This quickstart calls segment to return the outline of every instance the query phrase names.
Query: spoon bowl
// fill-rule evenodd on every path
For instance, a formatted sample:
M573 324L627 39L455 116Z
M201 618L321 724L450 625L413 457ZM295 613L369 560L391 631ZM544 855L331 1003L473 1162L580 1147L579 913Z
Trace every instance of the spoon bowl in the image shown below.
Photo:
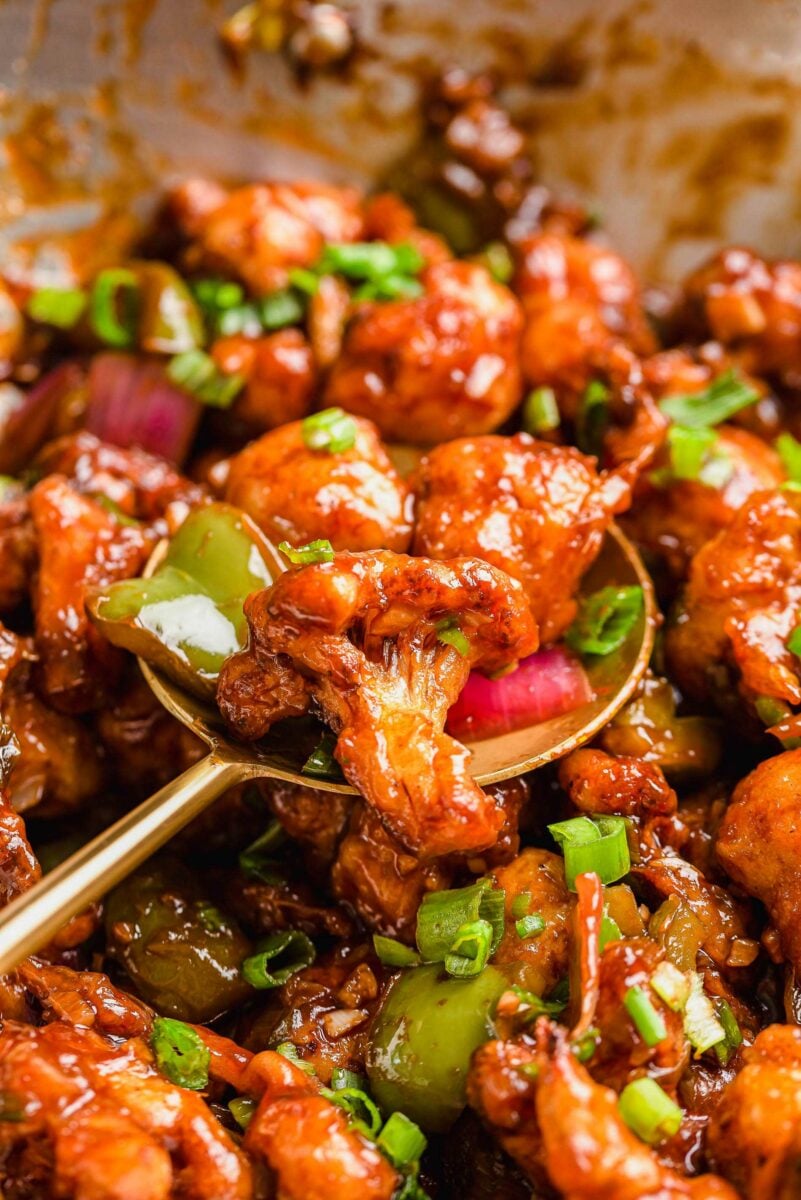
M232 786L257 778L274 778L325 791L356 794L348 783L305 775L301 769L319 738L319 726L307 718L279 723L257 744L244 744L233 739L216 709L140 659L139 663L148 684L164 708L208 745L209 754L75 853L0 913L0 975L46 944L71 917L102 896ZM590 740L631 697L646 669L652 651L656 621L656 605L651 581L635 549L617 527L611 526L598 559L582 581L584 595L608 585L641 585L644 598L643 612L622 647L587 668L595 699L572 711L530 727L477 740L470 743L472 775L481 786L524 774L563 756ZM154 551L145 574L154 572L165 552L165 543Z

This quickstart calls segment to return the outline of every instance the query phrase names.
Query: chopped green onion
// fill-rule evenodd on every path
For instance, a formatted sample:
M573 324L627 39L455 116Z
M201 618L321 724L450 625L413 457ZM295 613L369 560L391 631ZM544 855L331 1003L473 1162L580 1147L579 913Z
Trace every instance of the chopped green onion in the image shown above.
M533 993L514 984L511 989L521 1003L517 1015L524 1017L527 1023L541 1015L555 1016L560 1014L566 1006L567 1001L557 997L547 1001Z
M157 1066L163 1075L178 1086L194 1090L202 1090L208 1085L208 1071L210 1060L210 1051L195 1029L181 1021L171 1018L155 1018L151 1035L151 1044Z
M500 241L491 241L475 257L475 261L486 268L497 283L506 284L511 280L514 272L514 265L510 251L506 244Z
M419 1160L427 1146L427 1140L420 1128L400 1111L396 1111L389 1116L380 1133L377 1140L378 1147L397 1168L407 1167Z
M251 338L258 338L263 332L263 324L258 310L253 303L244 303L239 305L221 310L215 318L214 331L217 336L226 337L240 335Z
M27 303L26 308L27 315L35 321L62 329L71 329L77 324L86 309L87 297L83 290L46 287L33 292Z
M356 1126L370 1138L375 1138L382 1126L382 1117L374 1101L362 1088L350 1086L344 1086L336 1089L330 1088L323 1089L321 1094L330 1101L347 1112Z
M710 451L717 441L717 436L713 430L706 428L691 428L675 425L668 430L668 440L671 472L674 478L682 480L697 480Z
M786 643L788 650L795 655L801 657L801 625L797 625L788 638Z
M517 1073L530 1080L537 1080L540 1075L540 1070L539 1065L535 1062L525 1062L516 1066Z
M667 1037L667 1031L663 1019L642 987L635 985L628 989L624 997L624 1006L635 1025L640 1035L647 1046L652 1047L656 1045Z
M332 732L326 731L322 736L318 744L300 769L303 774L322 778L335 779L342 779L341 769L333 754L338 740Z
M137 278L133 271L122 268L108 268L98 273L89 296L89 319L91 327L100 340L111 346L125 348L133 345L136 338L136 322L139 292Z
M796 483L801 483L801 442L785 431L775 440L775 448L780 457L789 481Z
M275 858L275 853L286 840L286 835L279 821L275 818L262 835L239 853L238 862L240 869L248 876L269 884L276 884L285 880L285 874Z
M315 1070L312 1064L304 1061L300 1056L296 1046L292 1042L287 1040L280 1043L275 1047L276 1052L291 1062L306 1074L312 1076L316 1074Z
M518 937L524 940L540 936L545 929L546 925L544 918L538 913L526 915L518 919L515 923L515 927Z
M331 1089L335 1091L347 1088L360 1088L364 1089L366 1085L365 1079L357 1073L348 1069L340 1067L337 1067L332 1071L330 1083Z
M418 952L393 938L377 934L373 934L373 945L377 956L384 965L401 968L419 965L422 960Z
M684 1009L684 1031L690 1043L696 1052L696 1057L725 1040L726 1035L724 1027L718 1019L714 1006L704 990L702 978L698 973L692 972L690 976L690 991Z
M516 919L526 916L529 911L531 899L531 893L528 891L523 891L514 897L511 906L511 916Z
M725 1033L725 1041L715 1045L715 1051L722 1064L726 1065L733 1051L737 1049L743 1042L743 1035L729 1003L724 998L718 997L715 1002L716 1011Z
M522 424L524 431L532 435L536 435L559 428L560 422L560 415L555 393L551 388L545 386L534 389L529 393L524 402L522 416Z
M241 971L246 981L256 989L263 990L282 986L293 975L311 964L314 960L316 952L313 944L306 934L298 930L275 932L259 943L256 953L243 961Z
M424 289L421 283L416 279L401 275L386 275L379 279L362 284L354 293L354 300L392 300L400 298L416 298L424 293Z
M195 905L199 920L204 929L209 932L215 932L230 931L229 924L225 916L218 907L212 904L204 901L198 901Z
M572 1051L578 1061L583 1063L589 1061L593 1056L600 1040L600 1032L598 1028L593 1026L588 1029L574 1041L571 1046Z
M754 702L757 715L765 727L770 727L788 719L794 714L792 708L783 702L771 697L759 696ZM794 637L795 633L799 632L798 649L791 652L798 654L801 649L801 626L790 637Z
M672 1011L679 1012L683 1010L689 997L690 991L690 981L685 973L681 971L672 963L666 960L660 963L653 972L650 979L650 986L654 991Z
M599 949L602 951L609 942L619 940L622 936L621 930L616 922L604 912L601 923L599 935Z
M329 408L305 418L301 426L303 442L308 449L334 454L346 451L352 448L356 442L357 428L355 420L340 408Z
M437 622L435 627L438 641L455 649L463 657L467 657L470 653L470 642L467 636L461 629L455 617L449 617Z
M319 539L300 547L293 547L286 541L279 543L278 550L294 565L304 565L329 562L333 560L335 552L329 540Z
M323 254L316 268L319 274L340 274L352 279L378 281L388 276L417 274L424 265L424 259L416 248L408 244L392 245L379 241L366 243L329 244L324 247Z
M92 494L92 500L97 504L114 517L121 526L137 528L140 527L140 522L123 511L119 504L104 494Z
M603 884L610 884L625 876L630 871L630 856L627 837L627 824L624 818L616 816L600 816L592 819L582 816L547 826L564 853L566 882L569 889L575 892L575 880L579 874L596 873Z
M212 314L239 306L244 302L244 291L241 285L233 281L208 278L193 281L190 286L195 297L202 309L207 313Z
M644 606L642 587L633 585L622 587L608 586L581 600L577 616L565 635L565 639L570 648L581 654L608 655L621 647L640 617Z
M319 277L314 271L304 268L293 268L289 273L289 281L292 286L299 291L309 296L313 296L317 293L319 286Z
M577 444L584 453L598 455L602 448L602 439L608 423L608 409L610 394L608 387L599 380L592 380L583 393L579 408L576 432Z
M242 1130L246 1130L254 1115L257 1108L257 1101L248 1097L240 1096L232 1099L228 1104L229 1110L237 1123Z
M426 893L418 911L416 937L418 948L425 962L442 962L449 953L462 926L481 920L489 922L492 928L489 953L494 953L503 935L505 894L502 889L493 888L491 880L484 878L465 888Z
M675 423L688 428L706 428L713 427L727 420L743 408L755 403L759 398L758 393L743 380L733 368L718 376L704 391L688 395L672 395L665 398L659 404L662 413Z
M488 920L479 919L461 925L458 929L449 953L445 955L444 964L446 972L456 978L471 978L480 974L488 963L493 933L493 928Z
M192 349L176 355L170 359L167 368L167 375L174 384L190 394L200 402L210 407L228 409L246 382L243 376L236 374L225 374L218 369L213 359L204 350Z
M676 1134L681 1126L683 1111L664 1091L657 1082L649 1077L642 1077L631 1082L623 1090L618 1100L619 1113L626 1124L638 1137L652 1146Z
M296 292L290 289L284 289L270 294L260 299L256 304L256 308L264 329L272 332L300 322L303 318L305 311L305 305Z

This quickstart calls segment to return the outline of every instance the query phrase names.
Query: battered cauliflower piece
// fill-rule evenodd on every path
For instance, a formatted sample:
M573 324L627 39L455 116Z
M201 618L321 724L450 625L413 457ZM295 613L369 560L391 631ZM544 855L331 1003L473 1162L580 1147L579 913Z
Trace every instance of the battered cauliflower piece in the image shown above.
M317 182L255 184L228 191L202 180L190 180L180 185L171 195L171 207L190 243L185 255L188 267L239 277L255 294L269 293L286 285L291 268L312 266L321 255L324 244L357 241L363 234L362 197L356 188L340 188Z
M20 1117L0 1122L0 1153L5 1159L30 1141L51 1144L54 1158L51 1183L55 1195L82 1200L171 1200L179 1189L199 1200L250 1200L253 1192L249 1163L197 1094L169 1083L155 1070L149 1048L136 1038L119 1045L88 1029L57 1022L38 1028L6 1021L0 1034L0 1087L6 1104L15 1103Z
M412 482L418 498L413 552L442 560L468 554L483 559L522 582L544 643L556 641L574 619L576 608L574 594L581 577L599 553L605 533L615 514L628 505L631 490L622 475L596 472L594 461L572 448L551 445L521 433L511 437L491 436L458 439L434 449L422 462Z
M523 319L517 300L507 288L494 282L487 270L473 263L450 261L431 266L420 275L426 293L419 298L386 303L364 304L346 331L342 355L331 371L324 402L373 419L384 437L423 446L459 436L493 431L508 418L522 398L518 348Z
M790 382L801 366L801 262L762 259L748 248L734 246L724 249L690 275L685 284L685 298L678 315L682 329L694 338L713 337L724 345L744 370L759 375L772 375Z
M559 233L539 233L526 238L519 246L520 263L513 285L523 304L525 323L522 345L522 366L526 381L534 386L545 385L578 393L593 379L592 356L615 342L624 342L638 354L649 354L655 346L642 308L638 283L630 267L615 253L583 239Z
M786 640L798 622L801 603L801 499L792 492L776 491L754 494L724 531L703 546L693 561L677 614L667 630L665 645L669 673L684 694L700 702L713 700L723 709L742 716L742 705L731 684L735 680L741 697L752 704L759 698L769 698L793 705L801 703L801 676L798 659L786 648Z
M211 353L217 366L226 374L239 374L246 380L245 387L233 404L231 413L247 430L258 434L290 421L304 417L311 410L316 382L316 371L310 343L298 329L284 329L257 339L236 335L218 339L214 344Z
M721 864L735 882L764 903L781 937L783 950L797 970L801 972L801 831L798 820L798 799L801 782L801 749L787 751L763 762L737 785L718 832L716 850Z
M226 487L225 499L245 511L274 542L285 540L297 546L320 538L330 541L334 549L359 551L376 549L407 550L411 536L411 504L408 487L395 470L371 421L355 418L355 444L349 449L337 452L310 449L304 442L302 421L285 424L246 446L231 462Z
M332 561L287 570L270 588L251 596L244 606L251 634L248 648L227 660L220 675L217 702L234 733L250 741L260 738L277 720L302 714L314 705L338 736L335 754L347 778L375 809L391 833L421 858L479 850L492 846L503 823L503 811L470 779L468 750L443 732L447 712L474 667L490 673L509 667L538 648L538 634L520 585L488 564L470 558L443 563L386 552L338 553ZM458 648L439 639L457 634Z

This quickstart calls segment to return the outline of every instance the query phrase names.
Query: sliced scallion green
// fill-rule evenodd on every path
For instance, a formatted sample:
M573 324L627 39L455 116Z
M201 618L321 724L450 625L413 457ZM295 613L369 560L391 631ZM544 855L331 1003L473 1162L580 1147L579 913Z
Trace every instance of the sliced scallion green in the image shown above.
M713 427L725 421L745 407L756 402L759 398L758 394L733 368L720 375L704 390L694 394L666 396L659 404L662 413L676 424L690 428L706 428Z
M303 546L293 547L286 541L279 543L278 550L294 565L305 565L329 562L333 560L335 552L329 540L323 539L318 539Z
M504 891L493 887L490 879L482 879L465 888L426 893L418 911L416 937L418 948L425 962L442 962L451 950L461 927L480 920L487 921L491 925L490 954L496 950L504 932Z
M541 914L533 913L535 914L528 914L516 920L515 927L518 937L524 940L531 939L539 936L544 932L546 925L545 921Z
M470 643L468 638L459 626L458 621L455 617L449 617L437 622L435 628L438 641L452 647L463 657L467 657L470 653Z
M635 1025L646 1046L653 1047L666 1038L667 1032L663 1019L642 987L635 985L629 988L624 997L624 1006Z
M301 430L304 444L309 449L334 454L349 450L355 445L357 434L357 426L354 418L339 408L330 408L311 415L303 420Z
M560 415L555 393L552 388L542 386L530 391L524 402L522 414L522 426L524 431L534 436L556 429L560 424Z
M565 639L570 648L581 654L608 655L621 647L641 615L644 607L643 588L635 585L619 587L613 585L601 589L581 601L577 617L566 633Z
M684 1112L664 1091L657 1082L649 1077L642 1077L626 1085L619 1097L618 1106L621 1117L631 1130L646 1143L654 1145L678 1133Z
M157 1066L164 1076L179 1086L193 1090L202 1090L208 1085L208 1071L211 1053L200 1035L193 1027L177 1019L159 1017L154 1021L151 1036L151 1044Z
M549 830L564 854L566 882L569 889L575 891L575 881L579 874L596 873L603 884L614 883L630 871L630 855L627 837L627 825L625 819L617 816L601 816L591 819L583 816L549 825Z
M373 934L373 944L376 955L384 965L401 968L419 965L422 961L419 953L412 948L393 938L378 934Z
M460 926L451 945L449 953L445 955L444 964L446 972L455 978L471 978L481 973L489 959L493 933L493 928L489 921L483 919L473 920Z
M316 952L313 944L306 934L298 930L288 930L271 934L259 943L255 954L245 959L241 969L243 977L250 985L259 990L270 989L281 986L294 974L308 966L314 961Z
M26 313L35 321L65 330L73 328L81 318L87 306L87 296L82 290L45 287L33 292L26 305Z

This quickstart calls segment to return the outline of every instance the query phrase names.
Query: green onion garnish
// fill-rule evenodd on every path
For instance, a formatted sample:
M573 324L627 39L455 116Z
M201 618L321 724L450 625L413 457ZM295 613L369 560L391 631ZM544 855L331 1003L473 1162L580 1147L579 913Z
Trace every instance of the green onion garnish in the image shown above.
M384 965L401 968L419 965L421 961L420 954L410 947L393 938L378 934L373 934L373 944L376 955Z
M311 754L306 760L301 769L302 774L317 777L331 779L342 779L341 768L334 755L337 739L332 732L326 731Z
M382 1117L375 1103L363 1088L356 1086L341 1086L337 1088L324 1088L320 1094L346 1111L354 1124L369 1138L375 1138L382 1126Z
M621 647L640 617L645 605L641 586L628 586L622 587L608 586L581 600L577 616L565 635L565 640L570 648L581 654L608 655Z
M209 1049L195 1029L181 1021L171 1018L156 1018L153 1025L151 1043L157 1066L164 1076L177 1085L191 1090L202 1090L208 1085L208 1069L210 1061Z
M217 336L225 337L240 335L251 338L257 338L263 333L263 326L259 312L254 304L244 303L239 305L222 309L216 316L214 327L214 331Z
M262 835L239 853L238 862L240 869L248 876L269 884L280 883L285 879L285 875L274 854L286 840L286 835L279 821L275 818Z
M471 978L480 974L488 962L494 929L488 920L479 919L464 924L459 927L449 952L444 959L445 971L455 978Z
M715 1007L717 1014L725 1033L725 1041L715 1045L715 1051L722 1064L726 1065L733 1051L737 1049L743 1042L743 1035L729 1003L724 998L720 997L715 1000Z
M622 936L621 930L616 922L604 911L599 932L599 949L602 951L609 942L619 940Z
M801 483L801 443L790 434L785 432L779 435L775 442L775 448L780 457L789 481L793 483Z
M698 973L692 972L690 976L690 991L684 1009L684 1031L690 1043L696 1052L696 1057L725 1040L726 1036L725 1030L715 1011L714 1005L704 990L702 978Z
M311 1076L316 1075L314 1067L311 1063L306 1062L301 1058L296 1046L292 1042L287 1040L280 1043L275 1047L275 1051L280 1054L295 1065L306 1074Z
M235 1098L228 1102L228 1108L237 1123L242 1130L246 1130L255 1113L257 1106L257 1102L249 1097L240 1096Z
M650 986L654 991L672 1011L679 1012L683 1010L689 997L690 991L690 981L686 974L681 971L672 963L666 960L660 963L653 972L650 979Z
M279 543L278 550L294 565L304 565L329 562L333 560L335 552L329 540L318 539L299 547L293 547L286 541Z
M514 272L514 265L510 251L506 244L500 241L491 241L475 257L475 261L486 268L497 283L506 284L511 280Z
M600 816L592 819L582 816L547 826L564 853L566 882L569 889L575 891L575 880L579 874L596 873L603 884L610 884L625 876L630 871L630 856L627 837L627 824L624 818L616 816Z
M572 1042L571 1049L578 1061L583 1063L589 1061L593 1056L597 1048L600 1041L600 1032L597 1027L591 1026L588 1030Z
M305 304L295 291L291 289L284 289L270 294L260 299L255 306L264 329L272 332L300 322L303 318L305 311Z
M292 268L289 273L289 281L292 286L299 291L309 296L313 296L317 293L319 286L319 277L314 271L304 268Z
M542 934L545 928L545 919L539 914L535 913L526 915L518 919L515 923L515 927L518 937L524 940L536 937Z
M598 456L602 448L602 439L608 423L608 410L610 393L608 387L599 380L592 380L583 393L580 403L576 426L576 438L578 446L585 453Z
M418 910L416 934L417 946L424 960L428 962L442 962L450 952L462 927L481 920L489 923L491 927L489 954L494 953L503 935L505 894L502 889L493 888L490 879L481 879L474 884L464 888L427 893Z
M668 432L671 471L674 478L682 480L697 480L709 452L718 440L713 430L706 428L690 428L674 425Z
M696 394L668 396L661 401L659 406L663 414L676 424L690 428L706 428L715 426L727 420L743 408L759 400L759 394L744 381L734 369L730 369L716 378L706 389Z
M566 1006L567 1000L556 996L556 992L551 994L555 997L547 1001L532 992L514 984L511 989L520 1001L520 1007L517 1015L524 1017L527 1023L542 1015L554 1016L560 1014Z
M245 379L239 374L225 374L218 369L213 359L204 350L192 349L176 355L170 359L167 368L167 375L174 384L190 394L200 402L208 406L223 409L229 408L245 383Z
M319 274L340 274L352 279L376 281L389 276L418 274L424 264L423 256L410 244L393 245L378 241L366 243L327 244L324 248L322 256L316 268Z
M86 309L87 297L83 290L46 287L33 292L27 303L26 308L27 315L35 321L62 329L71 329L77 324Z
M531 899L531 893L528 891L523 891L514 897L511 906L511 916L516 919L526 916L529 911Z
M667 1032L663 1019L642 987L636 985L629 988L624 997L624 1006L635 1025L646 1046L653 1047L666 1038Z
M383 300L387 301L402 298L416 298L424 293L424 288L418 280L410 277L392 274L362 284L354 293L354 300Z
M470 653L470 643L468 638L459 626L458 620L454 617L447 617L437 623L435 627L438 641L455 649L463 657L467 657Z
M522 426L524 431L532 435L536 435L559 428L560 422L560 415L555 393L551 388L543 386L535 389L529 393L524 402L522 414Z
M654 1145L678 1132L683 1116L683 1111L664 1091L657 1082L649 1077L642 1077L631 1082L623 1089L618 1102L620 1115L629 1128L646 1143Z
M244 302L244 291L241 285L233 281L208 278L194 281L189 285L196 299L203 310L212 315L218 312L237 307Z
M357 434L357 427L353 417L347 414L340 408L329 408L305 418L302 423L302 438L306 447L315 451L321 451L331 454L347 451L354 446Z
M427 1139L418 1126L401 1112L397 1111L389 1116L378 1137L377 1144L388 1159L398 1168L407 1167L418 1161L427 1147Z
M316 952L313 944L306 934L298 930L275 932L259 943L256 953L243 961L241 971L246 981L256 989L263 990L282 986L293 975L311 964L314 960Z
M139 295L138 281L133 271L122 268L107 268L96 275L89 298L89 322L96 336L108 345L120 348L132 347L136 339L136 324Z
M357 1073L348 1069L340 1067L335 1067L331 1075L330 1086L332 1090L341 1090L347 1088L366 1088L366 1082L364 1078Z

